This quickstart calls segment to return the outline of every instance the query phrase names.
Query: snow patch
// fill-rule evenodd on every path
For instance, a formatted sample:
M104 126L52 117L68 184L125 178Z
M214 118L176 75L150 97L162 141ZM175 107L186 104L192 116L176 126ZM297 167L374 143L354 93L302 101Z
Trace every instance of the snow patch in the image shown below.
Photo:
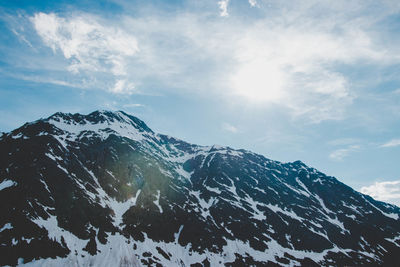
M107 201L108 206L114 211L114 222L117 227L120 227L123 222L123 216L131 207L136 205L137 200L141 192L140 188L136 193L135 197L133 197L124 202L119 202L113 199Z
M0 183L0 191L10 187L16 186L18 184L14 181L10 180L4 180L4 181Z
M153 202L158 208L160 213L163 213L163 210L160 204L159 205L160 195L160 190L157 190L157 193L156 200L153 201Z
M395 213L387 213L383 211L374 205L368 200L364 197L365 200L373 207L380 212L385 216L389 218L391 218L395 220L398 220L399 219L399 215Z
M12 223L6 223L0 230L0 232L4 232L2 231L9 229L13 229L12 225L10 224Z

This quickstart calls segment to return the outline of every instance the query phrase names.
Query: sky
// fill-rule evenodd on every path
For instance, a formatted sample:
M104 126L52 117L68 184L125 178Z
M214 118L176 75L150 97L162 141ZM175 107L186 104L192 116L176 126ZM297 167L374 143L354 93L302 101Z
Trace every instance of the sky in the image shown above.
M287 162L299 160L376 199L400 205L400 2L396 0L342 0L328 1L306 0L268 0L108 1L19 1L0 0L0 132L11 131L26 122L49 116L57 111L86 114L98 109L123 110L145 121L154 131L177 137L189 142L202 145L216 144L250 150L271 159Z

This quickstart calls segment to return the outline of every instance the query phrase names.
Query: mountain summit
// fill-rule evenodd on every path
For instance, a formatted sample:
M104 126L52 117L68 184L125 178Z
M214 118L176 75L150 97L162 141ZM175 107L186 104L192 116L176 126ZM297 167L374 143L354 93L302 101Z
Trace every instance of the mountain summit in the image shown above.
M141 120L124 112L97 111L87 115L59 113L27 124L0 137L0 256L0 265L61 266L249 266L308 266L379 265L394 266L400 262L400 207L377 201L300 162L282 163L248 151L216 146L198 146L168 136L155 133Z

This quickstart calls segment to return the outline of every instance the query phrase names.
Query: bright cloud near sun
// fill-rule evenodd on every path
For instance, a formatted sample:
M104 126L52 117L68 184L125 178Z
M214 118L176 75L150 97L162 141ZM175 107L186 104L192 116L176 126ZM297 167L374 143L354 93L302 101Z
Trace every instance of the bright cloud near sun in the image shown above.
M230 85L234 93L254 103L263 104L271 102L287 107L296 115L307 115L314 121L318 122L322 120L340 118L345 107L350 104L354 98L346 76L335 69L335 64L339 63L346 64L352 64L359 60L383 60L386 54L375 51L371 41L365 34L353 34L350 29L339 36L329 30L316 28L306 29L301 25L284 28L278 25L265 21L247 32L244 36L237 39L235 54L236 64L235 69L231 76Z
M236 73L233 74L231 78L231 84L233 88L233 92L238 95L244 97L249 101L261 103L272 102L278 103L286 97L284 90L287 76L284 72L280 70L279 65L261 58L261 59L254 58L256 59L241 62Z

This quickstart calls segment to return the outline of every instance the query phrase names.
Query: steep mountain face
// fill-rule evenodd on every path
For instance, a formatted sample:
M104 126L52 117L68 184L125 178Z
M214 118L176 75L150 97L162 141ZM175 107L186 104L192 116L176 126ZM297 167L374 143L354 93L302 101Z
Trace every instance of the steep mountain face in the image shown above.
M57 113L50 117L27 124L0 137L0 265L57 266L241 266L245 265L270 266L288 265L303 266L383 265L394 266L400 262L400 208L375 200L300 162L281 163L247 151L215 146L208 147L193 145L171 137L154 133L144 122L123 112L96 111L88 115Z

